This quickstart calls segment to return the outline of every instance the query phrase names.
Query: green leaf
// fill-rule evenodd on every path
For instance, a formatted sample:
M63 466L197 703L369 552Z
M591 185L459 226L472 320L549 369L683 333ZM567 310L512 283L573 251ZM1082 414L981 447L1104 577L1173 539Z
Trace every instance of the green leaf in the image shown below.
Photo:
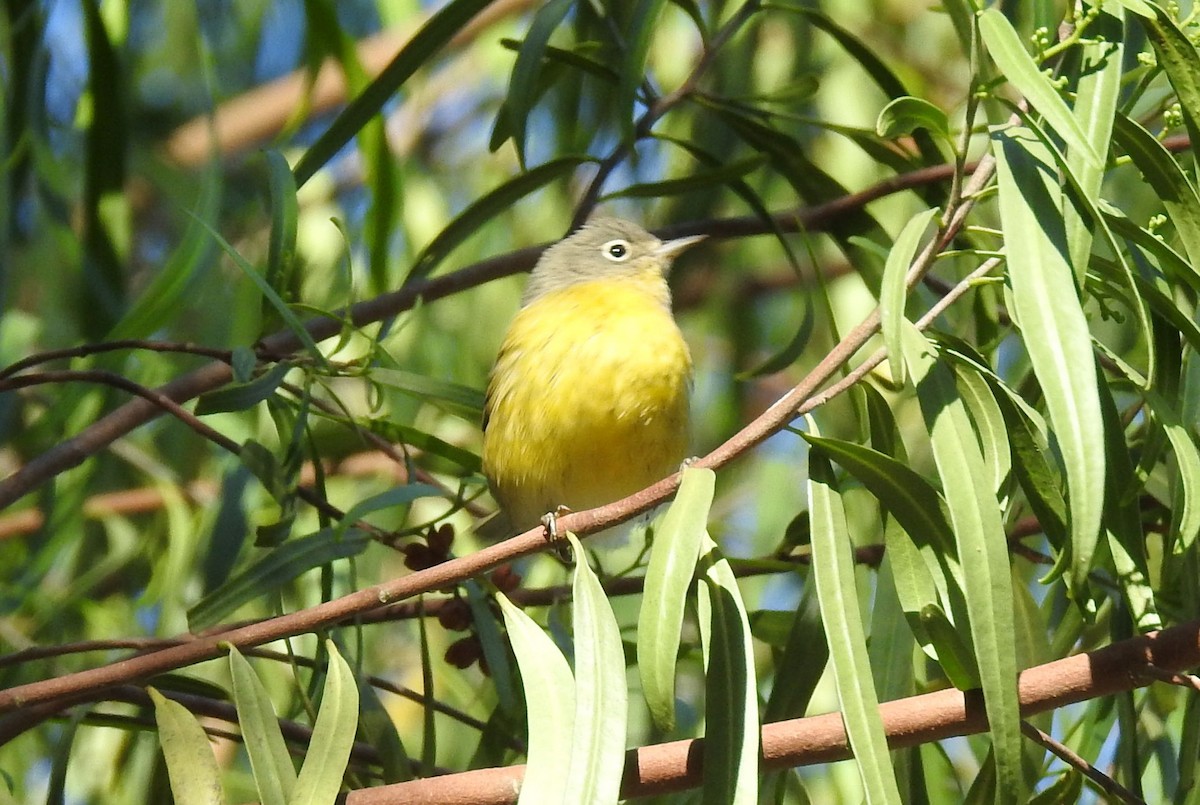
M808 493L812 532L812 568L830 649L830 655L843 722L858 768L868 803L901 803L900 795L888 753L887 743L872 677L865 632L856 588L853 552L841 496L835 485L832 467L827 458L818 451L810 451ZM810 417L810 431L816 430Z
M396 724L373 685L367 684L360 689L361 703L359 721L359 733L362 741L375 748L379 754L382 782L387 783L407 782L413 778L413 765L400 738ZM426 661L427 657L423 655L422 660Z
M658 27L657 22L665 5L665 0L636 0L624 32L626 37L625 50L620 59L620 78L617 93L615 115L621 127L623 141L629 145L633 142L635 134L634 128L635 106L639 89L645 77L646 62L654 35Z
M890 557L885 553L877 575L875 595L870 617L869 640L867 648L874 689L880 700L889 701L907 697L916 693L913 657L914 636L906 621L895 584L895 575L890 566ZM897 767L897 783L902 787Z
M413 397L421 401L436 404L462 416L477 422L483 414L484 394L476 389L441 379L399 369L383 368L373 368L369 377L375 382Z
M967 407L971 420L975 425L985 463L990 469L990 477L993 490L999 498L1005 491L1011 471L1011 450L1008 438L1008 429L998 403L990 385L981 373L974 371L966 364L955 365L955 372L959 393Z
M890 101L879 113L876 123L877 136L893 139L910 134L919 129L924 129L948 142L951 141L949 122L945 111L923 99L910 96L903 96Z
M1114 119L1119 99L1123 69L1124 37L1123 11L1115 2L1099 3L1098 16L1088 23L1088 41L1081 44L1081 63L1075 94L1074 116L1096 153L1103 156L1109 153ZM1086 270L1087 260L1091 247L1091 233L1085 220L1071 205L1064 205L1067 240L1070 247L1070 260L1079 283ZM1080 189L1090 206L1096 207L1104 175L1104 166L1094 164L1073 150L1067 159L1070 170L1078 179Z
M706 805L756 805L758 797L759 720L757 688L749 623L733 570L705 531L700 544L702 583L698 586L700 618L709 625L701 631L706 662L705 706L704 777L701 800Z
M501 213L509 211L516 202L552 181L569 173L580 165L595 160L584 156L571 156L560 158L528 170L505 182L474 201L439 232L414 260L412 268L404 282L408 283L427 277L452 251L469 237L477 233L484 224Z
M904 84L880 57L878 49L866 43L825 14L812 8L790 5L785 8L801 15L813 25L828 34L867 74L883 93L893 100L912 96ZM936 164L944 161L932 138L923 131L917 130L914 134L914 140L925 164Z
M1173 552L1178 555L1190 552L1200 532L1200 500L1196 500L1200 492L1200 455L1191 430L1186 427L1176 407L1152 391L1145 392L1151 413L1164 430L1174 453L1178 476L1175 484L1172 511Z
M1103 168L1105 161L1048 77L1044 75L1026 50L1018 34L1001 11L993 7L979 15L979 30L988 51L1004 76L1045 119L1055 131L1085 163L1099 170Z
M226 800L221 788L219 768L205 732L195 717L182 705L165 697L152 686L148 691L155 707L155 719L175 802L179 805L224 805Z
M353 527L347 531L342 539L334 539L334 528L326 528L305 537L290 540L261 557L193 606L188 612L189 627L195 632L217 623L243 605L269 593L290 582L311 569L361 553L370 543L369 535Z
M324 805L335 800L342 786L343 778L357 731L359 707L359 694L354 674L331 639L324 642L328 655L328 667L319 710L308 749L288 805Z
M1184 265L1187 271L1180 271L1194 287L1197 283L1197 272L1200 268L1200 199L1194 186L1180 167L1173 155L1146 129L1124 115L1117 115L1114 129L1114 136L1118 144L1128 155L1158 198L1177 232L1189 259ZM1131 235L1126 227L1122 234Z
M518 802L523 805L536 805L540 803L565 802L567 777L564 773L571 761L576 707L576 689L569 665L552 639L528 616L500 593L496 593L520 672L525 695L529 737L526 768Z
M567 536L577 560L573 575L574 655L576 702L572 747L563 802L618 802L624 764L627 710L627 691L624 653L620 630L602 586L586 560L587 554L576 537L568 532Z
M1139 632L1148 632L1162 627L1162 621L1158 614L1150 584L1146 544L1138 498L1142 484L1137 480L1118 411L1108 386L1100 385L1101 412L1105 420L1107 471L1106 478L1105 525L1114 569L1129 609L1129 615Z
M1099 537L1105 486L1104 438L1090 333L1066 256L1068 249L1058 205L1051 199L1059 183L1043 144L1026 133L1011 130L995 136L993 152L996 156L1001 220L1006 236L1007 265L1012 288L1013 310L1035 373L1045 397L1051 425L1059 443L1067 478L1071 536L1071 587L1083 592Z
M907 465L877 451L846 441L826 438L803 432L802 437L818 451L831 458L853 475L878 499L883 507L911 534L922 534L941 554L952 555L954 551L954 534L943 510L943 504L935 488Z
M135 300L107 334L104 340L118 340L132 338L146 338L175 318L179 312L180 306L197 279L215 262L212 258L216 245L208 233L219 217L222 198L222 174L218 162L214 161L199 173L199 189L191 219L177 245Z
M242 272L258 289L280 316L290 331L313 357L319 366L328 369L328 362L303 324L291 309L267 283L264 277L214 229L206 221L193 217L203 227Z
M229 657L233 696L238 715L238 721L249 758L257 791L262 805L287 805L296 783L297 776L280 728L277 715L268 693L255 672L236 647L230 645Z
M638 668L644 695L652 720L659 729L668 732L675 728L675 671L687 591L692 582L715 488L715 475L710 469L684 468L677 496L655 529L655 536L648 566L638 623L637 646Z
M525 166L525 148L527 121L534 101L538 95L536 88L543 69L542 63L551 37L574 4L576 0L551 0L540 7L534 15L514 63L504 104L504 110L520 163Z
M198 416L224 412L245 410L258 404L271 397L289 372L296 367L286 362L281 362L251 381L239 384L233 384L201 396L197 401L194 412Z
M1021 770L1021 742L1012 590L1007 543L1001 512L972 425L956 388L952 372L937 361L930 343L912 324L904 329L904 348L951 519L964 578L964 592L970 615L970 629L980 674L994 751L999 789L1017 797L1025 788Z
M905 224L888 253L883 276L880 301L881 327L887 349L889 366L894 382L902 385L906 380L901 350L901 323L904 319L907 274L920 245L921 238L937 210L929 209L917 214Z
M814 584L805 584L799 605L794 615L785 646L775 665L775 678L763 715L763 720L768 723L803 716L819 681L826 667L829 651Z
M474 627L482 645L484 659L490 671L500 706L511 716L515 718L518 714L518 703L516 685L512 672L508 644L501 632L496 618L478 582L469 579L464 585L472 615Z
M493 0L452 0L441 7L403 47L383 70L338 116L329 127L305 153L293 170L297 187L302 186L380 112L384 105L405 82L420 68L427 65L434 54L462 29L471 18L490 4Z
M442 497L445 493L437 487L428 484L411 483L389 489L361 500L348 510L334 529L334 540L341 540L353 525L371 513L385 509L409 505L418 499L432 497Z
M1139 13L1138 18L1155 53L1159 65L1165 72L1178 97L1189 137L1192 143L1200 142L1200 56L1192 42L1164 9L1152 3L1139 4L1142 8L1126 5ZM1147 8L1152 14L1145 14Z
M287 297L291 290L296 263L295 258L297 229L299 213L295 179L285 158L277 150L271 149L264 154L268 170L271 224L265 279L268 285L276 290L282 297ZM264 298L262 313L263 321L262 330L272 332L278 328L280 323L271 319L272 310Z

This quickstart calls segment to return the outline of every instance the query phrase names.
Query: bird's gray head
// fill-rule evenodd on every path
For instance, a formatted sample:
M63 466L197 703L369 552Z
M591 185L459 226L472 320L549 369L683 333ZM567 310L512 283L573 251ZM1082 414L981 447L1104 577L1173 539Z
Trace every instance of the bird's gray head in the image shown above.
M675 256L705 236L694 236L663 242L636 224L622 219L607 217L593 219L572 234L547 249L533 270L522 300L523 306L546 294L577 283L606 278L636 277L652 271L663 277Z

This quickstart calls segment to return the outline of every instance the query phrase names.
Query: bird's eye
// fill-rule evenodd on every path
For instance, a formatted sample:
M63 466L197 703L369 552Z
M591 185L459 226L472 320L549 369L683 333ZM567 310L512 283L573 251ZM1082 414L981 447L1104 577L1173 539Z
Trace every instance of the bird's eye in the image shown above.
M629 244L623 240L614 240L606 243L602 247L602 251L605 257L615 262L623 262L629 255Z

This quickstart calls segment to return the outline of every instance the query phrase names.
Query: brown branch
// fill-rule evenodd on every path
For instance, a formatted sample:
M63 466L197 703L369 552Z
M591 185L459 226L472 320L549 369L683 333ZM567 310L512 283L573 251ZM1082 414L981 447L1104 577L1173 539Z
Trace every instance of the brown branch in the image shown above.
M1026 721L1021 721L1022 733L1028 738L1054 754L1089 779L1108 795L1122 802L1138 805L1147 805L1144 800L1101 771L1067 746Z
M1144 686L1150 680L1140 671L1149 665L1176 672L1200 664L1200 620L1127 640L1097 650L1027 669L1020 674L1019 693L1022 713L1026 716ZM898 749L988 730L981 692L949 689L880 704L880 712L891 749ZM481 805L506 805L515 801L525 766L483 769L436 778L349 792L338 801L344 805L389 805L446 802L452 793L453 801ZM834 713L766 724L762 727L760 769L764 771L845 760L852 756L840 713ZM689 739L629 750L621 790L622 799L658 795L696 788L703 783L703 739Z
M546 547L540 526L499 544L402 578L370 587L304 610L246 626L120 662L0 691L0 712L9 711L25 703L45 701L83 689L118 684L216 657L221 653L220 642L227 641L239 646L250 646L310 631L360 614L385 604L449 586ZM813 399L827 399L830 393L813 396L879 329L878 309L840 342L810 374L759 417L716 450L695 462L699 467L721 467L787 425ZM649 487L612 504L560 517L560 526L583 536L614 526L659 504L675 491L680 477L677 473ZM932 263L935 250L954 238L979 190L988 182L994 162L985 158L972 178L962 206L952 211L938 237L919 255L909 272L909 284L915 284ZM352 315L386 297L355 306ZM313 322L312 327L327 323L336 327L336 319ZM965 292L970 283L966 280L960 283ZM116 415L118 411L98 423L94 428ZM12 477L0 486L11 485ZM291 338L290 332L277 337Z
M189 343L172 342L138 339L124 339L97 343L79 345L75 347L44 351L24 358L0 370L0 379L6 378L43 363L87 356L115 351L140 350L164 353L174 353L194 355L222 361L228 363L233 353L229 350L206 347Z

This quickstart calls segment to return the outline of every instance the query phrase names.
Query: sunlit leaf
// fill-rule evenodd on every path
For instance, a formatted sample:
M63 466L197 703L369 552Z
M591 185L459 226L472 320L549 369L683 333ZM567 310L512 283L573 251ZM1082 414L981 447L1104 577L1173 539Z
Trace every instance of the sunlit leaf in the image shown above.
M654 723L666 732L673 729L675 721L675 684L676 662L687 592L693 578L714 492L715 476L711 469L685 468L675 500L655 528L654 543L646 573L646 580L638 623L637 657L644 696Z
M179 805L224 805L226 800L222 791L219 768L206 734L194 715L181 704L165 697L154 688L149 688L149 694L154 704L155 719L175 802Z
M359 698L357 684L352 670L341 656L332 640L326 640L325 645L328 657L328 668L318 713L304 761L297 779L289 805L321 805L333 801L340 790L358 726Z
M575 682L568 663L552 640L538 624L501 594L497 595L513 651L516 656L525 695L529 739L526 768L518 802L533 805L538 803L565 802L567 779L565 772L571 762L576 704Z

